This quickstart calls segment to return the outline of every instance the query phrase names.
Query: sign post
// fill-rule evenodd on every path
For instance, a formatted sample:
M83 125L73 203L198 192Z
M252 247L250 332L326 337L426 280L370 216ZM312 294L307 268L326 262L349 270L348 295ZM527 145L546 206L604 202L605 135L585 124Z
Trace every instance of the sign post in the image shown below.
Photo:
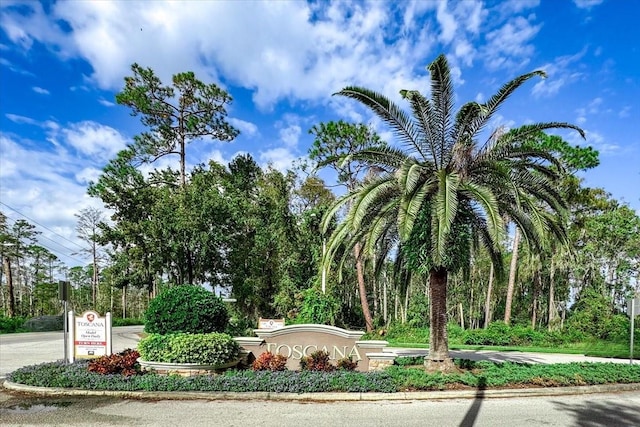
M69 327L67 311L68 310L69 290L69 282L60 280L58 284L59 296L59 300L63 301L63 329L64 351L64 358L65 362L69 360L68 335Z
M627 302L628 312L630 316L630 364L634 363L633 362L634 342L635 319L637 311L636 308L640 308L640 296L636 295L632 298L628 299Z

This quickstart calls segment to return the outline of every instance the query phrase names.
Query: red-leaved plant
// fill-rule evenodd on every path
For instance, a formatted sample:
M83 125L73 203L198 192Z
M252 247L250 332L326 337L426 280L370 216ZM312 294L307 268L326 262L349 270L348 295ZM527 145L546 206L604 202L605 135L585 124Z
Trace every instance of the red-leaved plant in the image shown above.
M88 367L88 371L104 375L111 374L121 374L125 376L135 375L140 373L140 367L137 360L140 356L137 350L127 349L122 352L97 358L90 361Z
M328 352L323 350L319 350L312 353L308 356L304 357L300 360L300 366L302 370L313 371L320 371L329 372L333 371L337 368L330 363L330 356Z
M286 370L287 357L283 355L279 354L274 354L270 352L265 352L260 355L252 364L252 369L257 371L261 370L266 371L282 371Z

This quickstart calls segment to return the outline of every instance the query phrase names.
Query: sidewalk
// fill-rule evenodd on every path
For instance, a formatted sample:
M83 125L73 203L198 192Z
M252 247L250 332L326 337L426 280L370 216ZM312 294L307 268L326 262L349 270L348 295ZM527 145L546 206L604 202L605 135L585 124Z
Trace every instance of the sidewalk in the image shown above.
M481 360L485 360L497 362L509 361L523 363L530 363L549 364L579 362L621 363L630 364L629 359L621 359L598 357L592 357L579 354L539 353L520 352L516 351L501 352L488 350L451 350L450 354L452 358L468 359L476 361ZM384 352L393 352L400 356L425 356L429 353L427 349L406 348L387 347ZM634 359L633 364L640 364L640 360Z

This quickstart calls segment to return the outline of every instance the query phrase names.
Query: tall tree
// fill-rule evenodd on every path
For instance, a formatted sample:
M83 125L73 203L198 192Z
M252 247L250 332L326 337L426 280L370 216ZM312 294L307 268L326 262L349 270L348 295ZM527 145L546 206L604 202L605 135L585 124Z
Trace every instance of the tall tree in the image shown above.
M96 307L97 292L99 279L100 265L99 267L100 251L99 239L100 237L100 224L104 222L104 217L102 211L94 207L90 207L81 210L79 214L74 214L77 218L76 231L80 239L90 246L79 253L91 256L92 267L92 299L93 307Z
M13 317L16 313L15 293L14 289L13 272L11 264L11 258L16 255L15 250L16 242L14 237L10 232L7 222L7 217L4 213L0 212L0 255L2 256L3 270L7 287L8 301L5 310L8 317Z
M561 182L564 186L566 183L576 171L591 169L599 165L599 161L598 152L589 146L585 147L573 146L557 135L549 135L541 131L530 134L523 142L523 146L547 151L552 153L559 159L562 166L558 171L562 176ZM519 248L521 236L520 229L516 226L514 232L514 237L512 243L512 250L507 291L504 320L506 324L510 324L511 318L512 302L518 266Z
M397 138L407 148L364 149L351 155L352 159L365 162L385 172L381 176L343 196L324 219L329 220L344 204L350 204L349 213L329 239L327 261L333 257L337 248L344 243L352 247L363 240L375 243L394 223L413 270L429 274L430 318L430 351L425 363L429 369L452 369L453 365L448 353L447 322L447 280L450 273L468 264L469 251L473 243L487 247L498 273L502 268L499 244L504 234L503 215L507 215L516 222L527 239L540 245L545 236L544 229L554 230L559 238L566 239L563 224L557 217L564 211L563 198L556 186L557 173L548 163L558 163L548 151L523 146L522 142L531 134L549 128L574 128L583 135L582 130L571 124L556 122L527 125L482 143L478 141L482 131L497 110L514 91L531 78L544 75L543 71L535 71L516 78L505 85L485 103L468 102L455 114L453 84L447 59L442 55L428 66L431 76L431 93L429 99L416 91L401 91L401 95L409 102L412 116L407 115L400 107L379 93L361 87L347 87L337 94L357 100L369 108L391 127ZM532 200L544 202L545 210Z
M367 170L367 164L353 161L349 158L353 154L366 149L380 149L386 145L372 129L362 124L353 124L339 121L335 122L321 123L311 128L309 132L314 135L315 139L309 151L309 158L316 163L318 167L329 166L338 173L338 182L345 186L348 191L353 191L362 179L363 172ZM364 262L361 243L357 242L353 247L356 269L356 274L361 305L366 325L367 332L373 331L373 320L369 306L364 271Z
M101 199L107 208L113 211L111 216L112 224L101 223L100 244L112 244L115 251L125 251L127 260L131 269L131 274L135 274L134 283L138 286L144 286L151 295L154 287L153 277L159 270L157 260L156 242L152 241L151 234L149 230L152 211L157 196L153 186L148 183L142 174L133 164L134 153L130 150L123 150L105 166L102 174L97 182L91 184L88 189L88 194Z
M139 159L145 162L152 162L166 155L177 154L180 159L180 180L183 187L186 182L186 145L195 140L208 137L222 141L230 141L240 133L226 121L226 107L233 100L228 93L214 84L206 84L196 78L194 72L185 72L174 75L172 79L172 86L164 86L151 68L144 68L135 63L131 67L133 75L125 78L125 88L116 97L116 101L131 108L133 116L140 115L142 124L149 129L136 137L132 148Z

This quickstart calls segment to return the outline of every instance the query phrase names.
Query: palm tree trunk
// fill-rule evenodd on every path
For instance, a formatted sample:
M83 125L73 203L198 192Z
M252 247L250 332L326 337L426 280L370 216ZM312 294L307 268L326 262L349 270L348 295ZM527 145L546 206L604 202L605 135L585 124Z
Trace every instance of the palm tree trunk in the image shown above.
M373 331L373 322L368 302L365 283L364 278L364 269L363 262L360 256L361 250L360 243L357 243L354 248L354 255L356 259L356 265L358 288L359 291L361 304L366 325L366 331L369 332Z
M491 310L490 312L491 304L492 292L494 273L494 267L492 262L490 268L489 279L485 304L485 311L484 328L486 329L491 321Z
M510 265L509 278L507 292L507 296L506 300L504 322L506 325L510 324L512 304L513 294L515 285L515 281L517 269L518 257L518 253L520 238L520 232L518 227L516 225L515 229L513 245L512 250L512 256Z
M429 354L424 362L428 370L435 370L444 371L452 369L454 365L449 355L447 329L447 312L446 308L447 294L447 285L448 271L443 267L435 267L430 270L430 343Z
M534 283L532 309L532 316L531 321L532 325L532 329L535 329L537 320L537 313L539 301L539 293L541 284L540 281L540 274L541 273L537 272L534 278Z
M554 296L555 290L555 264L552 258L551 262L549 279L550 283L549 296L548 311L548 330L551 331L553 327L553 323L555 318L555 294Z

